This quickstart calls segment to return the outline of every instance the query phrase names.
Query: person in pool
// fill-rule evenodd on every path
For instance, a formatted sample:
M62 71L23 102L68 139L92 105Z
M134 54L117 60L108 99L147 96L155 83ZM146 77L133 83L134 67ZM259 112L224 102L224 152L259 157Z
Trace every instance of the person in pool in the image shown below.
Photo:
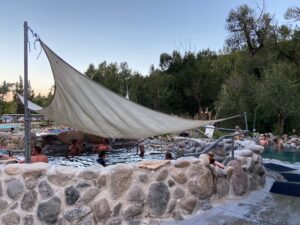
M97 162L103 166L105 167L106 165L104 158L105 160L105 154L106 156L105 151L100 151L98 155L98 157Z
M78 140L76 139L74 139L73 138L72 143L68 148L68 156L70 155L74 156L75 155L79 155L82 151L82 149L80 144Z

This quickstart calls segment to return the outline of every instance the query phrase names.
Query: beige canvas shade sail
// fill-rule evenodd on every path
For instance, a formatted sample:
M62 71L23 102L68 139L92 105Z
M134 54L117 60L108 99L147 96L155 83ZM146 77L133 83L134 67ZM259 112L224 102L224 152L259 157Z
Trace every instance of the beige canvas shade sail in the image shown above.
M99 136L113 138L141 138L165 134L178 132L203 126L228 119L230 118L209 121L191 120L180 118L155 111L137 104L113 92L101 85L95 82L72 67L58 56L46 45L41 40L41 44L49 60L55 80L55 92L51 103L46 107L35 111L57 122L71 127L87 133Z

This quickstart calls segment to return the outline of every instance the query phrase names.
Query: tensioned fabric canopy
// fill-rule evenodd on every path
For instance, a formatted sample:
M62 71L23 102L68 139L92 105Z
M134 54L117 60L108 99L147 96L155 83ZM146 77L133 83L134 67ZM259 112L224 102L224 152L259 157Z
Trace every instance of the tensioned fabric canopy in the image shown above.
M40 41L43 48L49 60L55 80L55 91L54 96L50 104L46 108L41 108L36 105L29 104L29 108L57 122L88 133L104 137L115 138L140 138L178 132L185 130L216 123L230 118L206 121L184 119L155 111L137 104L109 90L103 86L93 81L78 71L68 64L51 50L47 45Z

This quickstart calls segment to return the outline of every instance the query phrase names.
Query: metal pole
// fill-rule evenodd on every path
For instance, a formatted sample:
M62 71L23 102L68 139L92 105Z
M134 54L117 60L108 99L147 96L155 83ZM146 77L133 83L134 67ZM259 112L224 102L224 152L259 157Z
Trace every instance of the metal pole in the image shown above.
M31 137L30 136L30 122L28 104L28 26L26 20L24 23L24 113L25 133L25 137L24 141L25 147L25 161L26 163L30 163L31 149L31 145L30 141Z

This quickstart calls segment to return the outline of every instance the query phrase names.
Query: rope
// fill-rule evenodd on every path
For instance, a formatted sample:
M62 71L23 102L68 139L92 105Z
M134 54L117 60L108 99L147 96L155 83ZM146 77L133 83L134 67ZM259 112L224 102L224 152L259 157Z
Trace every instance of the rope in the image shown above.
M34 41L34 49L36 49L36 42L39 42L40 43L40 38L38 34L36 33L28 26L28 30L31 32L32 36L35 40ZM42 52L42 46L40 45L40 51L37 57L37 59L38 59ZM29 52L30 50L30 42L29 44Z

